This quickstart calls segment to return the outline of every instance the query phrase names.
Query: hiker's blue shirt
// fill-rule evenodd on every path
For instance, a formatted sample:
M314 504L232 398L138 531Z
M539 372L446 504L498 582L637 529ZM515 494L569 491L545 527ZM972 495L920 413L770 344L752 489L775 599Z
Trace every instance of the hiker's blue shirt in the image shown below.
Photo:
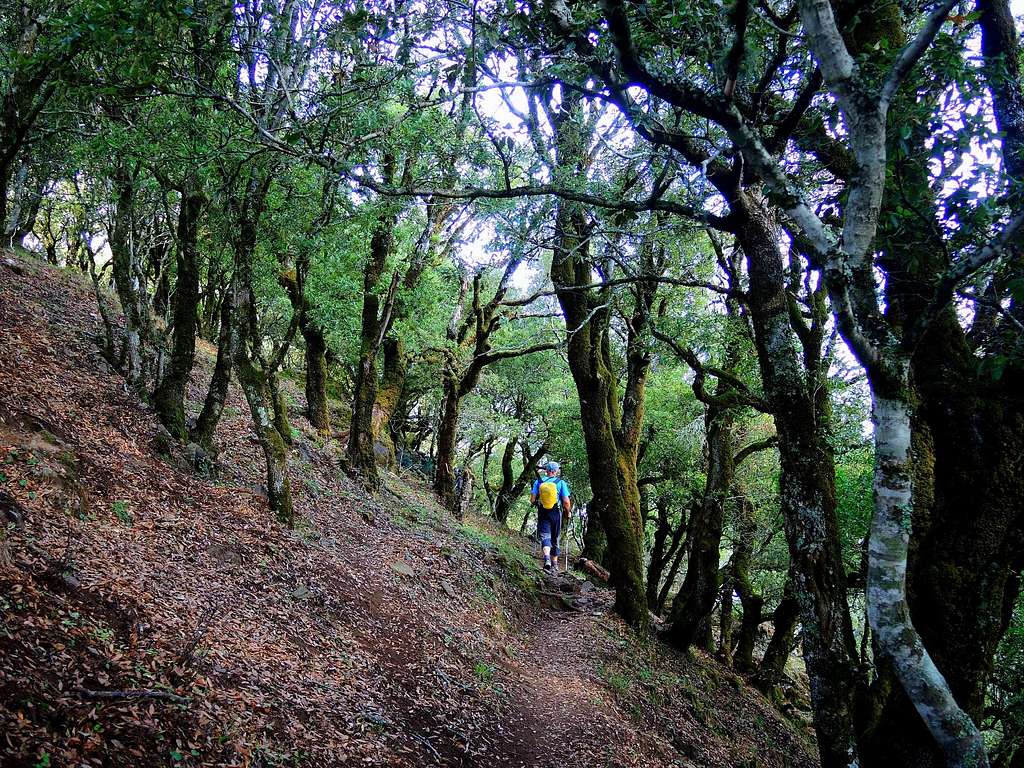
M537 535L543 547L550 547L552 556L557 558L560 554L559 541L562 519L561 509L564 500L570 498L570 491L566 482L560 478L549 477L535 481L532 488L532 495L537 499L538 519ZM540 486L544 482L554 483L556 487L558 503L551 509L542 508L539 502Z
M539 479L535 480L532 489L532 493L535 497L539 496L539 490L542 482L552 482L556 485L556 489L558 493L558 499L560 503L565 499L570 498L570 489L566 482L561 478L547 478L543 480Z

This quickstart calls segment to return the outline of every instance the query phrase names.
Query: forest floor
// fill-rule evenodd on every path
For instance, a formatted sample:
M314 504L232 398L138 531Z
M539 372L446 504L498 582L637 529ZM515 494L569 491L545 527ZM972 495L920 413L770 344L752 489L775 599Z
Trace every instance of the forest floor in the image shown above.
M234 388L216 437L221 448L217 478L198 476L182 448L167 441L150 407L132 395L97 350L100 317L89 280L20 255L0 253L0 525L0 653L0 766L279 766L382 765L407 766L815 766L813 743L805 727L789 722L735 674L698 652L687 659L654 643L639 643L610 611L611 594L572 575L542 576L531 542L479 518L457 521L436 506L425 484L414 476L385 474L385 491L369 499L340 472L338 442L318 440L301 415L302 390L288 383L296 438L290 459L298 519L294 529L283 528L268 512L261 488L263 464L243 400ZM203 342L188 405L197 411L212 367L213 348Z

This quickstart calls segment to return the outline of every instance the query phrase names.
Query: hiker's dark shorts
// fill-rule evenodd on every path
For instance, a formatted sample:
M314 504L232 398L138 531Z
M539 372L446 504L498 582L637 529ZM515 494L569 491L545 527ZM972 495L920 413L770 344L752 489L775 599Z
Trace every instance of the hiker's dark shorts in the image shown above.
M538 507L538 537L540 538L542 546L552 547L552 555L557 557L560 553L559 542L562 517L562 510L558 507L552 510L548 510Z

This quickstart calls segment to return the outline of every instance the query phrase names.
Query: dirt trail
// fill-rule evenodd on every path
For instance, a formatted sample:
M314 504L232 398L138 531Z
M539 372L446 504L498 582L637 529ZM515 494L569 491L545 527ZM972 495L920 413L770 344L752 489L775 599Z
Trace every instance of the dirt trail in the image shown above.
M502 667L510 693L510 705L503 722L505 739L499 744L509 756L508 766L574 766L662 766L679 765L677 753L661 739L637 729L635 724L624 720L606 681L597 674L603 659L614 656L622 626L610 615L611 594L594 592L590 597L576 598L585 607L573 612L543 607L519 629L513 661ZM549 586L561 586L574 577L547 580Z

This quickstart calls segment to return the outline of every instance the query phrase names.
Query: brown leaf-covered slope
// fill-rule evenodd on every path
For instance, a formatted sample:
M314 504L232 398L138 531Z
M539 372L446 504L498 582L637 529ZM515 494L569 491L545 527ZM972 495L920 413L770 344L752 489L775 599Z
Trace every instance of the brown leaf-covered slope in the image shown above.
M0 253L0 519L5 525L0 542L0 766L323 766L341 765L558 766L813 766L812 749L761 698L706 658L685 661L655 646L641 647L608 612L608 596L569 577L543 582L525 542L491 529L484 519L458 525L436 507L425 489L408 478L389 477L379 498L367 499L339 471L337 446L320 444L301 414L299 389L291 388L299 437L290 459L300 521L293 531L276 524L260 494L262 460L237 391L218 432L221 470L216 481L195 475L181 447L168 445L150 408L133 397L102 359L93 340L101 322L88 282L25 257ZM194 415L209 375L208 347L190 393Z

